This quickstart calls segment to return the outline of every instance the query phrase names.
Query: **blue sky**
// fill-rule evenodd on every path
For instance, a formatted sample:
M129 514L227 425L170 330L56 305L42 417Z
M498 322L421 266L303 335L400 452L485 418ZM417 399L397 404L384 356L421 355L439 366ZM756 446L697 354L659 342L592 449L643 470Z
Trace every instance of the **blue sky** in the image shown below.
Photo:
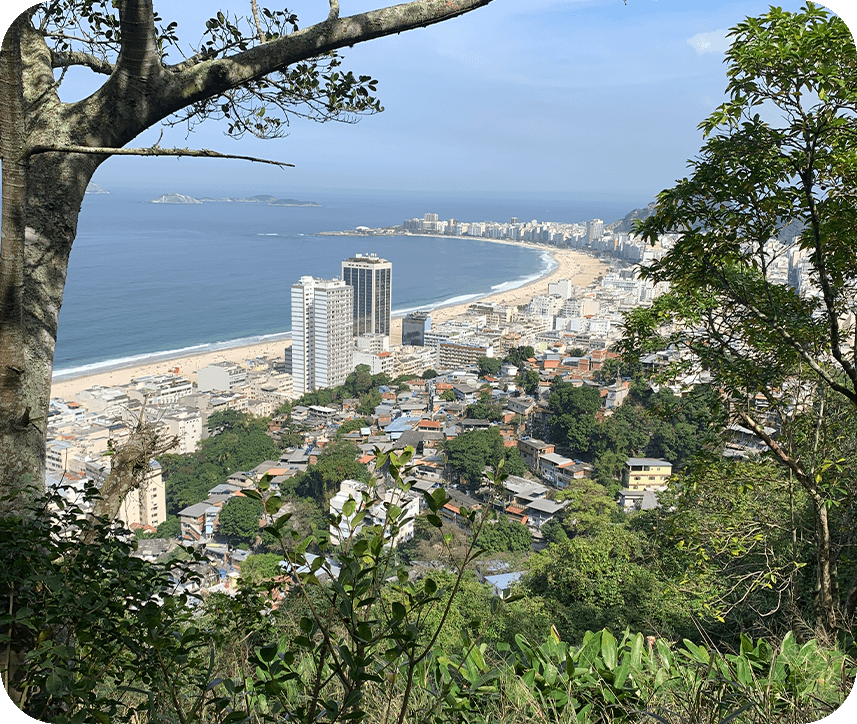
M560 197L578 194L624 195L643 203L685 173L686 162L702 144L697 125L723 97L725 31L746 16L763 13L770 3L753 1L623 0L495 0L489 6L440 25L362 44L344 52L346 68L377 78L384 114L364 118L356 125L294 121L288 138L265 142L247 137L240 143L224 136L224 126L207 122L186 140L184 129L166 130L162 145L187 145L274 158L297 164L287 171L236 161L112 158L99 169L94 180L104 186L161 185L180 191L214 183L300 197L318 190L348 191L385 190L508 196L520 194ZM250 0L154 2L162 17L179 21L179 36L197 40L206 19L219 7L246 13ZM326 16L326 0L300 0L288 4L305 26ZM380 6L367 0L341 0L343 15ZM78 76L67 81L64 93L83 95L91 86ZM848 2L840 0L829 4L849 20ZM140 136L138 146L156 141L158 130ZM798 9L800 2L785 2L785 9Z

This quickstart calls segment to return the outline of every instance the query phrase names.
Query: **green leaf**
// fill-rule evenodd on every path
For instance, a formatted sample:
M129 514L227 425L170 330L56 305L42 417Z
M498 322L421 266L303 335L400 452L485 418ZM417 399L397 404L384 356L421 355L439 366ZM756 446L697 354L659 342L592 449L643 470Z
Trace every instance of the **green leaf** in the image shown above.
M263 662L268 663L272 662L276 656L278 648L276 645L270 645L257 648L257 655Z
M612 671L616 667L617 661L617 641L607 629L602 631L601 640L601 656L607 669Z
M55 697L61 697L63 690L63 683L61 678L55 671L51 671L48 675L45 682L45 686L49 694Z
M619 665L614 674L613 685L615 689L621 689L627 680L630 672L630 656L623 656L622 660Z
M271 496L265 503L265 509L268 514L274 515L279 512L279 511L282 506L282 499L278 496Z

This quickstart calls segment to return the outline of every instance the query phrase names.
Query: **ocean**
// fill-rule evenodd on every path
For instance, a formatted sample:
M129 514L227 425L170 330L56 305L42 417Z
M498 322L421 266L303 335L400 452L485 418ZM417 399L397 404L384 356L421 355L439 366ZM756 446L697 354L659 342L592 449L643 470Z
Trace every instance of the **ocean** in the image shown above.
M290 286L303 275L338 279L342 260L357 253L375 253L393 263L393 313L427 309L522 285L544 273L552 261L544 251L477 240L396 236L386 237L318 236L320 232L391 226L429 212L464 221L508 221L513 215L523 220L576 222L599 217L608 222L623 217L634 205L620 199L571 200L463 199L424 195L411 197L389 193L282 192L268 189L108 189L109 194L88 194L84 200L76 239L71 256L55 354L55 377L65 377L121 363L144 362L183 352L211 350L279 337L290 330ZM198 197L247 197L261 193L316 202L319 207L281 207L255 203L210 202L187 205L152 204L148 201L170 191Z

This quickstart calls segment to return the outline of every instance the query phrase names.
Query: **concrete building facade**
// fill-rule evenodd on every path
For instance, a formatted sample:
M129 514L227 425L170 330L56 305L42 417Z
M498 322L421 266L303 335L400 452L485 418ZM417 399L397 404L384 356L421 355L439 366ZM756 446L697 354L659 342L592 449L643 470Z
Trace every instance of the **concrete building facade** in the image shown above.
M148 526L155 528L166 520L165 486L163 481L160 463L153 459L150 463L150 469L146 479L138 489L131 490L123 500L117 517L130 527Z
M246 383L247 377L247 370L234 363L223 361L225 362L215 362L197 371L197 389L202 392L217 391L228 392Z
M294 394L300 395L319 389L341 385L353 368L353 302L354 288L342 280L326 280L305 276L292 286L291 293L292 311L292 377Z
M413 312L405 316L402 321L402 345L425 346L425 333L431 330L431 315L426 312L421 312Z

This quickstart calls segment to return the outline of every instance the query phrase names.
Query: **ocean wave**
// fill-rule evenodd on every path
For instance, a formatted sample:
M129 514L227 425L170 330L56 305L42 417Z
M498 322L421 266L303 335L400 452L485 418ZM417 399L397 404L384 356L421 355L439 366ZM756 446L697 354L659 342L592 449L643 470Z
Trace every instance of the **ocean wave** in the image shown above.
M53 381L59 381L81 376L130 367L140 366L190 355L196 355L281 340L291 339L292 332L278 332L194 345L170 350L166 350L122 357L69 368L57 369L53 371Z
M537 272L528 276L521 278L500 283L491 287L492 294L510 291L517 288L530 284L547 275L559 265L549 253L545 252L540 255L543 262L542 268Z
M392 316L403 316L415 311L432 311L442 307L453 306L468 301L487 296L488 293L470 293L472 294L462 295L439 301L426 303L421 305L404 309L398 309L390 311Z
M431 311L443 307L451 306L465 302L479 299L499 293L510 291L534 282L550 274L559 265L549 252L545 252L540 255L543 262L542 268L537 272L528 276L504 282L491 286L489 291L463 295L440 301L402 309L392 310L391 315L399 317L418 311Z

